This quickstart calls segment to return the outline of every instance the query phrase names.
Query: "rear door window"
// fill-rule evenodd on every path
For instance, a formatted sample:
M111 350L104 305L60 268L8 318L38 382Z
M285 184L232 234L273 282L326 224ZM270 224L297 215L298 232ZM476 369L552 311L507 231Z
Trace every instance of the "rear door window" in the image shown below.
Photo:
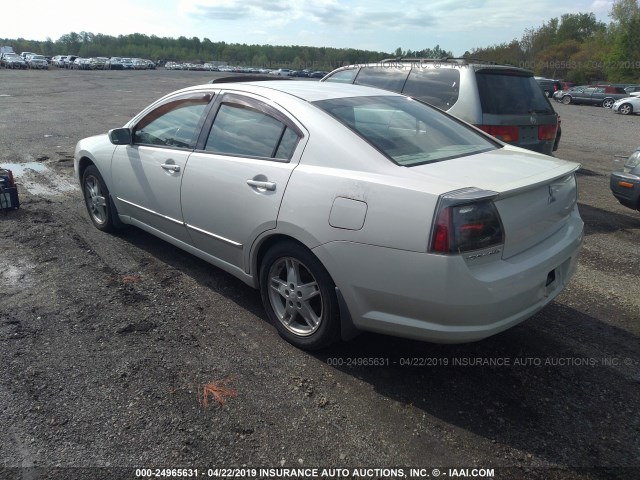
M240 98L233 95L226 95L216 115L204 149L210 152L232 156L270 158L280 161L289 161L301 136L299 132L281 118L277 118L269 113L273 110L268 106L256 100ZM234 99L238 100L237 104Z
M542 114L554 114L554 111L538 84L532 76L523 75L518 71L498 70L481 70L476 72L477 83L483 114L506 115L524 115L533 113Z

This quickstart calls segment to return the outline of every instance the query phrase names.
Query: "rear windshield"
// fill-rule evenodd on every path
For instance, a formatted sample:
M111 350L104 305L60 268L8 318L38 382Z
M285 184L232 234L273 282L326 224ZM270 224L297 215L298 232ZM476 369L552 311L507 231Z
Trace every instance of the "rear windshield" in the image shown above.
M543 114L554 114L554 111L538 84L532 76L525 76L518 72L486 70L476 72L478 87L483 114L508 115L521 115L534 113Z
M415 166L479 153L496 149L497 144L455 119L418 101L402 96L368 96L364 97L340 98L314 102L314 104L331 115L367 141L382 153L397 164L403 166Z

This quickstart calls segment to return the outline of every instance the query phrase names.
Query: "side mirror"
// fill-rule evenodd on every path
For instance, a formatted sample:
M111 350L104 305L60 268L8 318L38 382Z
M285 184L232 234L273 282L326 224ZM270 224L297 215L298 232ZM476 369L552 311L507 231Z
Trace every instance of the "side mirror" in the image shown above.
M131 130L128 128L116 128L112 129L108 132L108 136L112 144L117 145L129 145L132 143L132 139Z

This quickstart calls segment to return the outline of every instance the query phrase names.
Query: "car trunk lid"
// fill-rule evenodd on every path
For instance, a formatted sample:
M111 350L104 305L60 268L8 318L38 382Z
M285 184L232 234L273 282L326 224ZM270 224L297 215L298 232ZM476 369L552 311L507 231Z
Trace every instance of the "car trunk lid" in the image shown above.
M502 255L505 260L524 251L552 235L564 226L573 210L577 199L576 185L574 172L579 168L579 164L568 162L544 155L540 155L512 147L506 147L494 151L411 168L430 177L449 183L454 179L460 188L474 187L498 193L494 200L504 228L505 242Z

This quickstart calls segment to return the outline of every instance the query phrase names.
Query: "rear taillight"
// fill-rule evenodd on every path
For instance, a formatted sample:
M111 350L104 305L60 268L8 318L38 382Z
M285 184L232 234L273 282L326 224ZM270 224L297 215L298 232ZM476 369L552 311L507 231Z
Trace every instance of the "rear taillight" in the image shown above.
M539 125L538 130L538 140L554 140L556 136L557 126L556 124L548 124L546 125Z
M517 142L519 138L519 126L495 125L477 125L478 128L491 135L507 143L512 142Z
M504 233L498 212L492 200L498 193L474 188L467 188L445 194L440 198L431 237L430 251L435 253L452 254L478 250L504 244Z

